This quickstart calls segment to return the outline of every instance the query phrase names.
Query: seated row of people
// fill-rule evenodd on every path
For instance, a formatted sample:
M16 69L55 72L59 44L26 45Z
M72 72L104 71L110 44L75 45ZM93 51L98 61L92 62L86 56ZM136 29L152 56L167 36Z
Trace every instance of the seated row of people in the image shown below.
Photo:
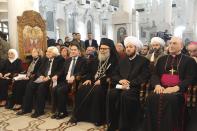
M147 99L147 111L146 126L145 130L150 131L170 131L176 129L181 129L182 125L180 118L182 109L184 106L184 93L189 85L193 84L196 77L196 62L191 58L181 53L183 46L182 40L177 37L172 37L169 46L169 55L161 56L150 71L150 61L146 58L138 54L143 45L142 42L135 37L131 36L125 38L124 42L125 48L125 57L119 57L113 41L107 38L102 38L101 41L98 52L98 57L89 57L85 58L80 56L80 47L74 44L70 46L70 58L66 57L67 53L65 48L65 58L59 55L59 50L55 47L49 47L46 53L46 57L39 57L39 50L35 49L32 52L33 61L31 63L28 69L25 77L21 80L15 80L13 86L13 93L16 99L14 109L19 109L22 103L22 110L16 113L20 115L32 112L33 106L34 104L34 113L30 116L34 118L44 115L45 104L49 89L51 91L54 107L54 113L50 118L60 119L65 117L68 115L66 106L68 94L76 80L80 80L80 84L78 83L75 99L75 106L69 123L76 123L80 121L85 121L93 123L98 126L106 123L109 125L108 130L110 131L114 131L118 129L121 131L132 131L136 130L140 116L140 103L139 96L141 84L148 82L150 78L151 87L153 87L153 91ZM11 49L8 53L8 59L2 65L0 71L0 93L1 101L0 105L3 106L6 104L8 87L14 77L23 71L22 68L21 62L18 58L16 50ZM156 42L163 42L157 37ZM35 101L33 105L33 100Z

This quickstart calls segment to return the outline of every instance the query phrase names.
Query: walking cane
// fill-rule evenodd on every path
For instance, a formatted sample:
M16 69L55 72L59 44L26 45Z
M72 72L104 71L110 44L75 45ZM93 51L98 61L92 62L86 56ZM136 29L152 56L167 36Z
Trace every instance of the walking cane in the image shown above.
M76 110L74 106L73 111L71 118L70 119L66 124L68 125L70 123L74 123L76 126L77 119L76 121L76 116L75 115L77 114L79 110L86 100L90 95L91 94L95 87L95 85L93 85L93 86L90 90L86 95L77 108L76 107ZM109 64L105 71L103 73L96 81L101 79L102 78L106 76L105 74L104 74L107 69L112 65L110 64Z
M107 79L107 80L109 84L108 86L106 98L106 116L107 130L109 126L109 94L111 89L111 85L112 83L110 78Z

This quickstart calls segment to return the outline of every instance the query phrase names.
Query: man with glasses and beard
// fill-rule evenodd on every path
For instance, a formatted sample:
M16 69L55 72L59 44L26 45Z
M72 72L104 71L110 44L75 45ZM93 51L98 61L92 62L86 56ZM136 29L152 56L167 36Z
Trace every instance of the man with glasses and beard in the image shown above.
M109 94L109 126L108 131L113 131L117 130L122 131L136 131L136 130L138 123L140 111L140 103L139 96L141 84L147 81L150 75L149 68L149 60L146 58L142 56L138 55L138 52L142 46L142 42L135 37L131 36L125 38L124 42L126 50L126 57L120 61L117 67L112 76L112 81L115 86L115 89L112 89Z
M77 94L76 93L75 105L76 103L74 110L73 115L70 120L71 123L75 123L80 121L84 121L93 123L97 126L99 126L105 123L106 121L106 115L105 111L106 105L106 98L107 90L109 85L108 78L111 78L112 73L114 70L118 62L118 56L113 41L107 38L103 38L102 37L101 42L99 47L98 58L88 63L88 71L85 80L79 88Z

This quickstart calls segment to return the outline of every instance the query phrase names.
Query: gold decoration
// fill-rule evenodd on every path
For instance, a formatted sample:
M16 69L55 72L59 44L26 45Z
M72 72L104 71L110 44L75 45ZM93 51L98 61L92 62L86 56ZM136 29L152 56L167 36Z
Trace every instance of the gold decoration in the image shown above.
M19 50L20 58L23 60L25 60L25 57L31 54L32 49L34 48L38 48L43 50L44 51L45 51L47 47L46 34L46 24L45 19L44 21L39 13L32 10L28 10L28 11L23 12L23 15L17 17L17 24L18 38Z

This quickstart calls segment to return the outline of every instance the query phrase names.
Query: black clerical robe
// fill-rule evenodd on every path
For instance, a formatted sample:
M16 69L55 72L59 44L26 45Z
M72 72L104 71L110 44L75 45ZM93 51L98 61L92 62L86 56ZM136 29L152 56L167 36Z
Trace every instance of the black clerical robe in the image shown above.
M11 73L12 74L8 77L11 79L4 79L0 78L0 100L7 100L8 92L8 86L11 82L13 77L19 73L23 71L22 66L22 61L19 59L17 59L13 62L11 63L8 59L4 61L1 67L0 72L1 73L4 75L7 73Z
M130 83L130 89L126 90L116 89L112 89L109 94L109 119L108 123L110 126L108 130L111 131L118 129L122 131L133 131L136 127L138 120L139 120L140 106L139 96L141 84L146 82L149 78L150 77L149 66L149 60L142 56L138 55L136 55L136 57L132 59L130 59L126 56L125 58L121 60L115 71L113 77L112 75L112 80L114 84L114 85L119 84L119 81L125 79L129 81Z
M177 92L168 94L157 94L153 93L148 96L146 106L147 104L147 108L146 117L147 115L146 122L145 131L182 131L183 129L184 111L184 107L185 101L184 94L187 89L188 86L193 84L195 76L196 69L195 66L195 61L191 58L183 54L180 54L174 57L172 55L168 55L161 57L158 61L154 70L154 72L151 78L151 83L152 87L155 87L156 85L160 85L164 87L164 88L168 87L163 81L164 76L167 75L171 75L175 76L176 75L181 80L174 84L174 86L178 85L181 89ZM174 81L167 83L169 84L174 83Z
M108 78L112 78L111 77L116 65L117 65L117 61L114 59L110 58L108 62L107 63L106 70L103 76L99 78L100 82L100 85L98 85L94 86L94 82L98 80L99 79L95 79L95 76L98 70L99 65L99 61L100 60L96 59L89 61L88 66L88 72L87 72L85 80L91 80L92 84L90 85L81 85L78 90L76 95L75 104L74 114L73 117L75 117L76 121L85 121L93 123L98 126L99 125L104 124L106 121L106 97L107 91L109 84L107 81ZM103 64L102 62L101 66Z

